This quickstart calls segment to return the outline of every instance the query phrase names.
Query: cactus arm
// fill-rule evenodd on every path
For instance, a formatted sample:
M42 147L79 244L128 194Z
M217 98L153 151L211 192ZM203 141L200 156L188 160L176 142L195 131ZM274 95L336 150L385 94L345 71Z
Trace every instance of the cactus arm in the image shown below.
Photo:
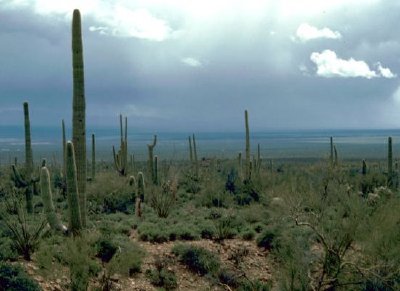
M53 202L52 197L51 185L50 180L50 175L48 170L46 166L42 166L40 173L40 185L41 193L44 209L45 214L48 222L50 226L53 230L65 233L67 232L67 227L62 224L57 216Z

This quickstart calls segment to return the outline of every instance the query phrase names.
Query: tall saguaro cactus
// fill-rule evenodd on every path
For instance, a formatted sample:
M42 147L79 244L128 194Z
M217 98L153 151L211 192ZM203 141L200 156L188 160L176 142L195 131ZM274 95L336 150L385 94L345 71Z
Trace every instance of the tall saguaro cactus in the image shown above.
M82 218L80 206L80 196L77 178L77 169L75 156L73 142L67 142L66 151L66 177L67 191L67 195L69 210L69 228L71 232L75 235L79 234L82 227Z
M73 74L73 118L72 123L73 131L72 140L75 150L77 177L77 183L79 195L80 212L82 225L84 228L86 225L86 174L87 168L86 161L86 135L85 114L86 104L85 99L84 76L83 50L82 39L80 11L76 9L73 11L72 28L72 52Z
M251 169L250 150L250 138L249 127L248 116L248 112L249 111L245 110L245 121L246 139L245 158L245 179L246 181L250 181L251 179Z
M334 162L334 149L333 142L333 138L331 135L330 140L330 165L333 166Z
M123 118L121 114L120 115L120 148L116 154L115 149L114 145L113 147L113 152L114 164L116 169L121 176L126 176L127 174L128 162L128 153L127 132L127 117L125 117L125 127L123 127Z
M195 175L198 176L199 174L199 169L198 160L197 149L195 136L193 133L192 137L193 145L193 154L195 170Z
M189 145L190 163L194 162L193 161L193 152L192 145L191 136L189 136L188 139Z
M96 155L95 136L96 135L92 134L92 155L91 170L91 174L93 182L95 180L96 166Z
M393 161L392 144L392 137L388 137L388 177L387 182L389 187L392 187L393 185L393 177L394 179L393 170Z
M33 176L33 167L34 169L31 141L30 121L29 114L29 107L27 102L23 103L24 116L25 138L25 171L24 176L20 174L16 166L16 162L12 167L14 178L16 182L16 186L21 188L25 188L26 208L28 213L33 213L33 194L36 190L35 183L37 183L39 179Z
M154 172L154 147L156 146L157 140L157 135L154 135L153 142L152 144L147 144L148 150L148 170L149 176L150 176L153 183L154 183L155 179Z

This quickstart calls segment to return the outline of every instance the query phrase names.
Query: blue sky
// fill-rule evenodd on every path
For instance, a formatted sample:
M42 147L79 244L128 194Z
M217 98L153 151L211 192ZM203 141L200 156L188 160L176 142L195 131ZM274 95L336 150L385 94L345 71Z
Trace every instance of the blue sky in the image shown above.
M71 37L70 32L72 9L81 9L83 25L87 113L87 126L118 126L118 113L126 114L131 128L138 130L165 131L232 131L243 130L243 111L248 108L252 130L299 128L398 128L400 124L400 35L397 30L400 13L400 2L392 0L345 0L331 1L309 0L254 0L240 1L148 0L144 1L110 0L65 1L61 0L0 0L0 125L23 124L22 102L26 100L30 103L32 125L59 125L63 118L70 124L72 103Z

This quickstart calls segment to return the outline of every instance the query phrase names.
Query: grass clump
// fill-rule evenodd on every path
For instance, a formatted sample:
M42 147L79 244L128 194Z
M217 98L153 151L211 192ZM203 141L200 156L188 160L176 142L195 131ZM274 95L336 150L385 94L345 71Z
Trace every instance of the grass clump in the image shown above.
M10 291L14 290L23 291L38 291L42 290L38 284L31 278L30 278L20 266L16 265L12 265L4 262L0 262L0 290Z
M198 274L202 276L207 274L212 275L217 274L221 264L219 260L216 255L209 251L203 248L187 245L182 244L174 245L172 252L178 257L179 261L185 265L193 272Z
M156 261L155 262L155 269L150 269L146 270L146 277L150 280L151 284L157 287L161 287L165 290L172 290L177 288L178 287L176 275L173 271L168 268L168 267L170 263L168 259L166 258L157 257Z

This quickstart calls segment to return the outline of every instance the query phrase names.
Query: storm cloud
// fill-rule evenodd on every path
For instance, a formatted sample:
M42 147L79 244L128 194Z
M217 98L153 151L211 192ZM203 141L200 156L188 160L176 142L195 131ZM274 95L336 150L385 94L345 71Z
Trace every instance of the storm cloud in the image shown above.
M400 18L400 4L393 0L359 0L327 2L318 0L250 1L212 1L176 0L166 1L90 0L86 1L24 0L0 0L0 124L22 124L22 101L30 101L32 125L58 124L62 118L70 121L72 104L72 71L70 44L70 26L73 8L78 8L82 11L88 126L103 125L118 126L118 113L126 114L134 130L173 131L243 130L243 110L249 109L251 126L255 130L293 128L391 128L400 126L399 78L400 36L395 29Z

